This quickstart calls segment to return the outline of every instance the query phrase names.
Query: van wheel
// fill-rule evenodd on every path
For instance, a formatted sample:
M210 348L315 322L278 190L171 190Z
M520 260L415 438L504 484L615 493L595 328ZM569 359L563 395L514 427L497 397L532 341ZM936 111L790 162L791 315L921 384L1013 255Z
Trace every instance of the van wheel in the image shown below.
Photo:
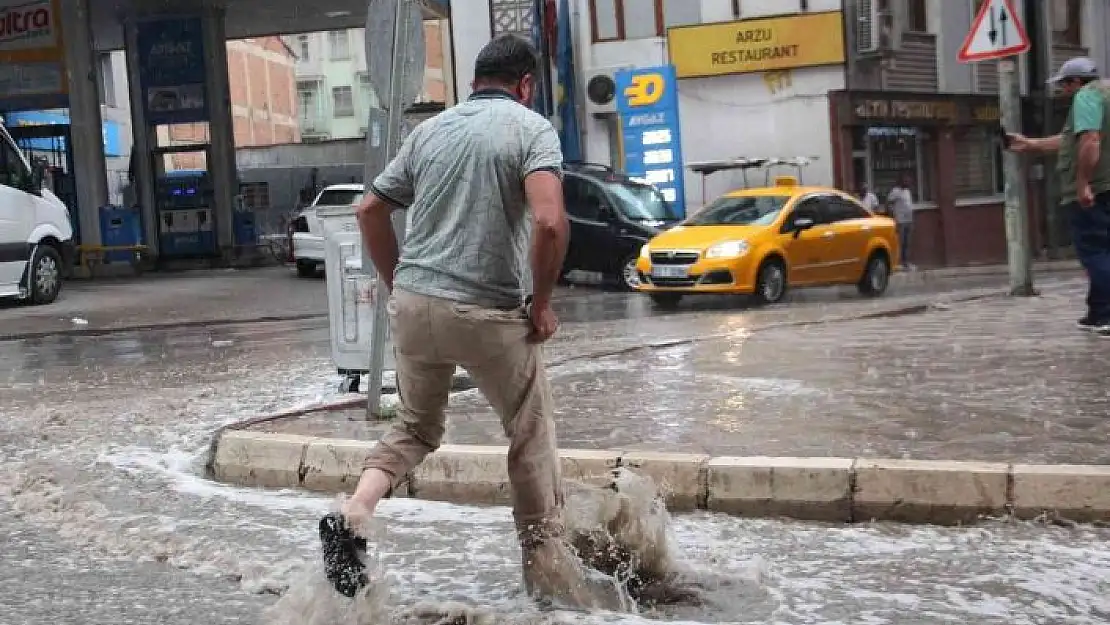
M756 286L754 294L756 301L761 304L772 304L780 302L784 297L788 287L786 267L781 259L773 257L763 261L758 271Z
M30 295L30 302L35 305L45 305L54 302L60 293L62 282L62 263L60 254L55 248L47 244L39 244L36 248L29 267L28 288Z
M877 251L869 258L863 275L858 284L858 289L861 294L868 297L877 297L883 294L888 286L891 273L890 260L884 252Z

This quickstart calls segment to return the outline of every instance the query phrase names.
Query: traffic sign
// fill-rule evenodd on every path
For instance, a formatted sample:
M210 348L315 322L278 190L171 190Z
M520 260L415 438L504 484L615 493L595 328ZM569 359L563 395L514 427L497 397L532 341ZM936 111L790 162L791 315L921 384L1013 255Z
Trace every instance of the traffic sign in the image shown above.
M1029 39L1011 0L985 0L982 5L973 23L972 27L959 52L958 59L965 63L1001 58L1027 52L1030 47Z

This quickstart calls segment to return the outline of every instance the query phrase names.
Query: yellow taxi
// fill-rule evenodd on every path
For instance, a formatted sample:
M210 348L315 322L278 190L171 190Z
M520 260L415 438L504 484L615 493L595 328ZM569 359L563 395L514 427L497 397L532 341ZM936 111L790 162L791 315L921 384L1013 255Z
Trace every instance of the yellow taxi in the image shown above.
M900 255L894 220L871 213L853 197L834 188L802 186L791 175L777 178L772 186L733 191L712 202L676 226L656 236L643 246L636 266L641 282L638 290L650 294L657 305L676 305L685 294L709 293L753 295L761 304L781 301L789 288L845 284L856 285L865 296L879 296L886 290L894 262Z

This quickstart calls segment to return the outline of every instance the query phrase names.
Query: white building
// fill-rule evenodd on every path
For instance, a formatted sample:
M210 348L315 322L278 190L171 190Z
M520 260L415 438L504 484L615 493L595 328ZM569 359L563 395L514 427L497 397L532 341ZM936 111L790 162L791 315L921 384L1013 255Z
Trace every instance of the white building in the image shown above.
M678 92L683 156L686 163L740 157L818 157L804 172L805 183L833 184L828 91L846 88L840 0L783 1L777 0L569 0L576 31L579 114L586 160L620 166L620 127L610 106L596 106L586 96L586 82L597 74L610 74L620 68L643 68L674 63L679 66ZM457 94L467 97L476 55L500 23L507 30L526 32L531 2L474 0L462 11L457 1L452 19ZM703 190L701 175L685 170L685 190L687 209L700 206L703 194L710 199L743 183L740 172L722 172L709 177ZM757 18L797 14L803 10L811 15L831 11L828 21L838 24L834 32L812 33L788 19L748 22ZM768 46L791 47L785 54L769 53L778 60L755 61ZM683 65L694 71L700 66L721 74L707 77L683 77ZM667 28L692 25L697 30L685 37L667 36ZM761 40L764 30L745 37L742 32L759 28L773 30L773 44ZM712 57L717 42L725 56Z

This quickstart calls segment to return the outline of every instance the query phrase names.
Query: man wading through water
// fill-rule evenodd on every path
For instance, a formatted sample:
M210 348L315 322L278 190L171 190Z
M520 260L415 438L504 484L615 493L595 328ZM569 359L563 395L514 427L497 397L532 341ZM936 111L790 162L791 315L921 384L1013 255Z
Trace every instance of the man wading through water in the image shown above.
M341 594L352 596L369 583L360 556L367 544L352 531L429 454L440 446L445 429L445 410L456 364L465 368L500 417L509 441L508 468L516 528L521 545L524 582L529 594L576 607L614 608L620 605L615 588L598 583L564 541L563 494L553 418L553 402L542 359L542 344L556 332L558 323L551 306L552 292L562 266L569 235L562 190L562 154L558 135L546 119L529 109L539 57L526 39L504 34L489 42L476 58L472 97L416 127L393 160L375 180L358 212L358 222L373 262L391 293L388 309L395 354L401 423L380 441L368 457L358 487L340 514L329 514L319 522L327 577ZM394 208L406 208L407 232L400 250L389 217ZM526 265L531 250L532 297L525 302Z
M1077 57L1066 61L1049 83L1058 87L1072 102L1068 116L1061 134L1043 138L1029 138L1019 134L1008 135L1011 150L1018 152L1056 153L1062 204L1070 209L1072 217L1073 240L1077 255L1089 278L1086 315L1077 322L1080 329L1093 330L1110 338L1110 152L1110 146L1103 140L1110 129L1110 85L1100 79L1096 66L1089 58Z

